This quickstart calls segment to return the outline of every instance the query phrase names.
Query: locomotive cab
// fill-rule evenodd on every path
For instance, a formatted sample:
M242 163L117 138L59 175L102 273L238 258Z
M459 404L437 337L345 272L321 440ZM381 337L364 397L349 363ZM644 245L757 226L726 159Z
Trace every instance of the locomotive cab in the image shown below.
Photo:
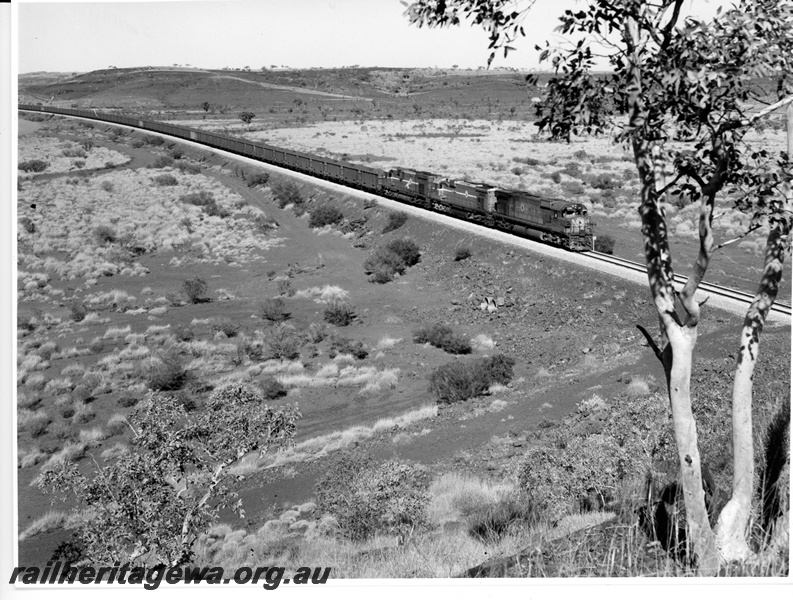
M589 221L586 207L580 204L571 204L564 207L561 213L562 222L565 232L569 234L583 234L588 232Z

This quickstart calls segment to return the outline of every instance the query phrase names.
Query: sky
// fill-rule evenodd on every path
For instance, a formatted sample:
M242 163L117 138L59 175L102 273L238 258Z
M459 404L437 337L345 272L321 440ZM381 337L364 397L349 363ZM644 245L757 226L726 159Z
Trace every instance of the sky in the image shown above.
M87 71L115 67L186 65L207 68L232 68L286 65L295 68L351 66L410 67L474 68L486 65L488 37L483 29L466 24L450 29L427 29L409 25L400 0L227 0L144 2L34 2L18 1L18 73L41 71ZM581 0L538 0L524 24L528 36L515 44L518 50L505 59L499 54L492 67L539 68L534 44L556 39L553 33L563 9L581 6ZM689 0L692 5L711 5L716 0Z

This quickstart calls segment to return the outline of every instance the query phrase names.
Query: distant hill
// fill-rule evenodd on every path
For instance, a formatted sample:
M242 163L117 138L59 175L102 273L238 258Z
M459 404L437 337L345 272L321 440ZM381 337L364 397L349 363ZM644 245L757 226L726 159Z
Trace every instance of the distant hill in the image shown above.
M262 71L205 69L181 67L139 67L100 70L86 73L30 73L19 76L20 94L59 105L128 108L163 110L198 109L204 102L231 110L268 108L272 106L300 105L304 102L360 101L370 103L396 101L401 105L406 101L453 102L456 97L465 96L465 104L491 102L499 98L508 102L523 101L528 96L524 72L441 69L355 68Z

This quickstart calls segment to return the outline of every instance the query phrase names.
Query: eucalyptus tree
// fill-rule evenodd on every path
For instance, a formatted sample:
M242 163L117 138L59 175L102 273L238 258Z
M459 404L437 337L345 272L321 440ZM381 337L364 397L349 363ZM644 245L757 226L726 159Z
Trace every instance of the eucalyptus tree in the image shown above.
M630 149L641 181L640 218L649 283L659 323L659 340L641 328L665 371L675 431L690 542L701 574L714 573L722 563L752 558L748 535L754 475L752 428L752 381L763 327L779 290L783 261L790 250L793 203L791 155L751 148L744 138L760 119L793 99L793 3L789 0L741 0L707 20L686 14L685 0L589 0L576 9L563 11L557 31L567 38L567 44L534 46L555 72L538 107L539 127L554 137L570 140L571 136L614 132L615 141ZM734 469L731 497L712 528L706 509L695 420L692 413L690 381L702 306L694 298L716 250L759 229L766 232L763 268L756 294L747 311L742 326L734 376L732 411ZM468 20L490 32L490 64L497 52L515 50L511 44L525 33L522 23L536 1L492 0L420 0L408 6L406 16L414 25L449 26ZM683 290L676 291L665 204L682 194L699 204L699 250ZM749 216L749 225L738 238L717 243L712 222L717 204ZM758 111L768 95L759 89L761 78L774 78L778 101Z

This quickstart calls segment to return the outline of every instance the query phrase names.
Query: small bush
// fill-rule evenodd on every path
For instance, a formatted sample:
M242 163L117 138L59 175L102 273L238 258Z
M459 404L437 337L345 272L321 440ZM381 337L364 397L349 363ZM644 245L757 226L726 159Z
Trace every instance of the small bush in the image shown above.
M191 304L197 304L204 301L207 288L207 284L201 277L195 277L191 279L185 280L182 285L182 290Z
M193 330L188 326L183 324L177 324L172 327L171 331L172 331L174 336L178 341L182 341L186 342L195 339L195 334Z
M315 493L319 510L334 515L339 523L339 531L344 537L356 541L363 541L379 533L397 535L402 544L406 543L411 534L420 532L427 527L426 507L429 501L427 490L429 477L425 468L419 465L389 461L377 466L372 466L372 457L362 453L343 453L331 466L315 486Z
M303 340L296 334L294 328L290 326L282 324L271 333L267 340L268 358L287 360L292 360L298 357Z
M553 182L557 184L561 183L561 173L558 171L554 171L556 172L551 173L550 177Z
M222 332L225 336L230 338L236 336L241 326L230 319L226 317L217 317L212 320L210 327L212 332L215 333Z
M389 212L387 222L382 231L384 234L389 232L400 228L407 221L408 217L407 213L401 211L397 212Z
M155 146L162 146L165 142L164 138L156 135L143 135L143 142L148 145Z
M76 323L83 321L87 313L87 310L83 302L77 299L73 299L69 305L70 313L72 320Z
M592 178L588 182L589 186L596 189L609 190L617 189L622 187L622 183L607 173L601 173Z
M454 258L455 261L460 261L465 260L471 257L471 250L466 247L461 247L456 250Z
M436 324L420 329L414 333L414 343L428 343L435 347L452 354L465 354L470 353L472 349L468 339L454 332L452 328L444 324Z
M311 228L320 228L329 225L334 225L342 221L344 217L343 213L335 207L328 205L321 205L310 211L309 226Z
M169 174L163 174L153 178L154 183L158 186L174 186L178 185L178 181L173 175Z
M132 395L128 394L122 394L117 398L117 402L121 407L125 408L129 408L135 406L138 402L138 398Z
M182 158L184 154L183 149L177 146L170 151L170 157L175 160L178 160Z
M611 236L607 235L603 235L597 237L595 241L595 250L602 253L607 254L613 254L614 249L615 245L615 240Z
M429 390L435 395L439 402L448 404L463 401L485 393L494 382L505 385L511 381L513 374L514 359L499 353L493 357L482 359L469 363L459 361L445 364L437 368L430 376Z
M172 166L175 160L169 156L162 155L157 157L153 164L152 162L151 168L158 169Z
M333 339L330 350L330 357L333 358L338 354L349 354L360 360L364 359L369 355L363 342L359 340L353 340L349 338L339 336Z
M86 158L87 154L85 150L81 148L67 148L62 151L62 155L65 157L80 158Z
M562 183L562 189L566 192L573 195L580 195L584 193L584 189L580 182L576 181L566 181Z
M248 177L247 182L248 187L253 187L267 184L269 180L269 174L265 172L257 172L252 174Z
M139 148L144 147L145 143L142 139L138 138L136 138L132 140L131 145L133 148Z
M522 157L514 157L512 161L517 162L524 164L528 166L538 166L543 164L543 161L530 157L520 158Z
M471 536L485 543L492 543L497 542L509 534L521 529L525 530L537 523L541 515L528 495L524 493L516 493L501 499L494 505L478 506L464 513L468 526L468 531Z
M270 187L273 193L275 201L279 208L283 208L289 204L300 205L305 201L300 190L296 184L290 181L284 182L277 182L271 185Z
M176 350L171 349L160 353L151 359L147 376L147 383L149 388L156 391L174 391L180 389L186 380L187 374L181 357Z
M316 344L322 341L326 336L326 326L323 324L311 323L308 328L306 332L306 337L308 342Z
M387 248L398 255L403 261L407 267L413 266L419 262L421 254L418 246L414 241L409 238L399 239L393 240L387 244Z
M408 267L417 263L420 258L420 252L418 246L408 238L391 240L388 244L378 247L364 262L365 272L371 274L370 281L378 283L385 283L392 280L396 274L402 274Z
M352 306L343 301L333 301L326 306L323 315L325 321L336 326L347 326L355 319L356 315Z
M108 181L103 181L100 185L101 189L107 192L112 192L114 191L114 187L112 182Z
M272 377L270 376L264 378L260 381L260 385L264 399L267 400L274 400L287 395L287 390L279 381Z
M259 313L261 317L271 322L281 322L287 320L291 314L286 311L284 300L280 298L270 298L262 301L259 305Z
M43 172L49 165L48 163L37 159L25 161L18 163L18 169L26 172L31 172L38 173Z
M295 295L296 292L292 286L291 280L287 279L279 279L277 282L277 286L278 294L281 296L291 297Z
M116 241L118 236L114 229L106 225L100 225L93 230L93 237L96 243L100 245L110 244Z

